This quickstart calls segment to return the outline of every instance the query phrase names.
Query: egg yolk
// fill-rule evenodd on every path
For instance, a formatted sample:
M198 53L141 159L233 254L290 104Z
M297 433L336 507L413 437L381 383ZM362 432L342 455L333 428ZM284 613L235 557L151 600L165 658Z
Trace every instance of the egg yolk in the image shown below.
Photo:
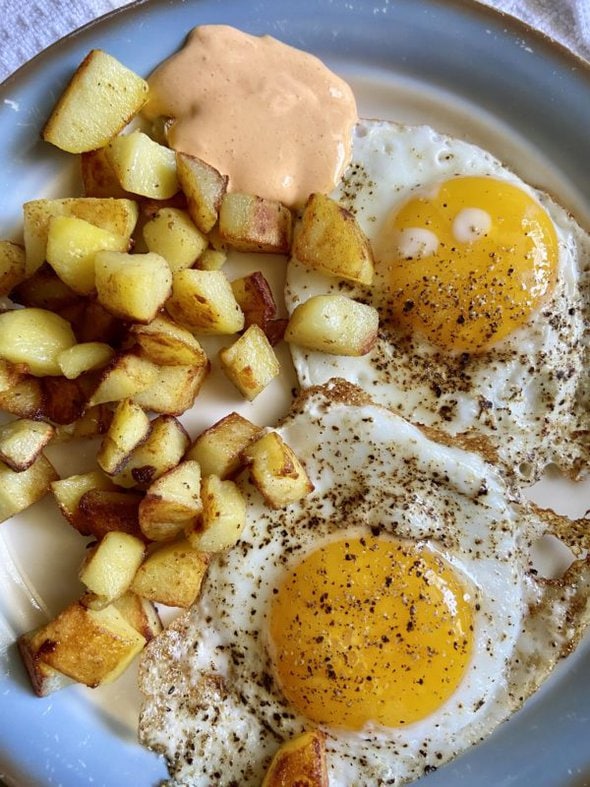
M555 284L558 256L557 236L552 221L541 205L517 186L488 177L459 177L442 183L435 194L412 198L390 220L386 229L385 264L387 268L389 304L393 323L406 332L418 332L436 345L447 350L475 353L485 350L528 322L531 315L550 294Z
M371 721L388 727L400 727L428 716L451 696L463 677L472 649L472 608L469 595L449 563L425 546L389 538L365 537L333 541L310 553L291 569L273 598L270 616L271 655L277 679L286 697L300 713L313 722L357 731Z

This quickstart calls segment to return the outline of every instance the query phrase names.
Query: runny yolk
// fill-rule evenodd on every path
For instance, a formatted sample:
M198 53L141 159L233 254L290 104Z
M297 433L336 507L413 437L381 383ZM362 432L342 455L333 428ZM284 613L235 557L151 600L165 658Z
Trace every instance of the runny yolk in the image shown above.
M476 353L485 350L528 322L531 315L550 294L555 284L558 256L557 236L552 221L541 205L515 185L487 177L459 177L442 183L436 194L412 198L394 215L385 230L387 241L382 255L387 271L391 319L401 330L420 333L436 345L446 350Z
M314 722L357 731L370 721L392 728L406 725L428 716L453 694L464 674L472 650L472 600L450 564L427 547L399 540L371 536L331 541L304 557L288 574L273 598L270 617L271 655L278 681L286 697L302 715Z

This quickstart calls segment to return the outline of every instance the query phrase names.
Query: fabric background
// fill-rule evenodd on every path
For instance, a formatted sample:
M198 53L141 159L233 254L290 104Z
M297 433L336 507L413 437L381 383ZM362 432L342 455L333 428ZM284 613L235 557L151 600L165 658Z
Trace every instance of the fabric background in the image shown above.
M49 45L75 29L112 10L128 5L130 0L0 0L0 81L2 81L21 65ZM488 4L518 17L541 30L586 59L590 59L590 0L486 0Z

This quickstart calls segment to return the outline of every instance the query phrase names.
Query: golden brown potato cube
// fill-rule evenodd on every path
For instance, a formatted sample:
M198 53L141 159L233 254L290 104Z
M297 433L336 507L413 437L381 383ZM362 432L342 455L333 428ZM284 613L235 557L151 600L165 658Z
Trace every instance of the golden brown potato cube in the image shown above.
M129 134L114 137L108 144L107 155L123 189L134 194L157 199L166 199L172 197L179 189L176 171L176 163L174 151L154 141L141 131L135 131Z
M78 67L56 105L42 132L43 139L70 153L80 153L101 148L130 121L147 101L149 88L147 82L123 65L116 59L102 50L93 49Z
M136 572L145 557L145 543L128 533L117 531L109 531L100 541L97 545L87 552L79 573L79 577L82 583L100 599L100 603L104 606L125 593L129 588Z
M22 472L30 467L53 436L55 431L53 426L46 423L25 418L16 420L0 426L0 461L3 462L16 472Z
M374 307L361 303L343 295L317 295L298 305L291 316L285 332L285 340L309 349L331 354L349 356L360 356L366 354L374 345L378 335L379 315Z
M101 539L113 531L122 532L135 536L143 541L143 536L139 527L138 513L142 495L135 493L121 490L99 489L90 489L81 495L72 523L81 534Z
M204 233L208 233L217 222L220 204L227 188L228 178L220 173L216 169L200 159L185 153L177 152L176 159L178 180L181 188L187 198L187 209L195 225Z
M31 308L9 310L0 315L0 357L14 364L25 364L32 376L61 375L58 359L59 354L76 343L76 339L69 323L58 315L45 309Z
M7 391L23 381L26 377L26 367L21 364L13 364L5 360L0 358L0 392Z
M53 620L39 629L31 636L29 644L37 659L58 670L76 681L92 687L113 681L123 672L145 645L146 641L123 617L113 605L97 610L88 609L81 602L73 602Z
M44 399L42 387L39 379L34 377L24 377L13 385L0 391L0 410L11 414L21 418L31 418L35 419L44 417Z
M108 405L104 404L87 408L81 416L72 423L66 424L61 424L56 427L54 441L66 441L74 439L81 439L101 436L106 433L112 420L112 411Z
M64 376L68 379L75 379L85 372L104 368L113 358L115 354L114 350L108 344L101 342L83 342L75 345L61 352L58 357L58 364Z
M11 291L15 287L23 281L25 277L25 252L23 247L17 244L7 240L0 240L0 296L8 295Z
M109 312L98 301L90 300L82 302L83 311L72 320L72 326L79 342L84 343L97 341L106 343L112 346L120 346L126 330L124 323Z
M196 267L201 270L216 271L221 269L225 264L227 260L227 255L225 251L208 248L202 253L197 262Z
M151 430L146 440L133 451L130 458L122 472L112 478L118 485L128 488L136 486L146 489L157 479L180 462L190 443L190 438L181 423L175 417L168 415L160 415L151 422Z
M304 733L282 744L275 754L262 783L262 787L286 787L286 785L306 785L306 787L328 787L328 778L325 747L325 734L319 730L311 730Z
M157 313L171 293L172 275L170 268L164 258L155 253L131 254L113 251L101 251L94 256L97 298L100 304L118 318L134 322L147 323L154 319Z
M72 216L82 219L110 232L114 235L124 237L128 242L136 225L139 213L137 203L129 199L78 197L79 198L41 199L26 202L23 207L23 224L26 258L26 272L29 276L45 262L49 222L53 216Z
M83 307L84 303L76 293L62 281L48 264L44 264L18 285L10 294L11 299L16 303L29 307L36 307L62 313L62 310L79 306ZM64 314L60 314L66 318Z
M61 279L75 292L80 295L89 295L95 290L95 254L99 251L126 251L128 247L128 239L74 216L54 216L49 222L46 251L47 261Z
M143 227L143 236L148 250L156 253L165 258L173 272L191 267L209 245L206 237L195 225L186 211L170 207L160 209Z
M155 364L167 366L186 365L206 366L208 362L207 356L197 339L186 329L162 315L158 315L153 321L146 325L133 325L130 330L129 335L140 347L143 354Z
M131 585L131 590L146 599L169 606L188 608L198 597L208 564L208 557L195 549L184 539L160 546L150 554L139 568Z
M188 460L180 463L159 478L149 486L139 508L139 520L141 529L145 536L152 540L168 540L175 537L185 528L193 524L202 509L200 492L201 486L201 471L197 461Z
M237 542L246 524L246 505L245 500L238 486L232 480L221 480L218 476L210 475L203 478L201 486L202 513L197 522L185 531L186 538L193 547L203 552L214 553L228 549Z
M96 383L91 373L87 375L81 375L78 379L69 380L63 376L57 377L47 377L40 379L43 399L41 415L43 419L52 421L57 424L71 424L83 415L86 407L88 397Z
M260 492L269 506L276 509L284 507L303 498L312 491L314 487L304 467L291 448L285 443L280 435L274 431L270 431L249 445L244 452L244 459L250 466L250 475L252 482Z
M0 462L0 522L4 521L19 512L29 507L42 498L50 489L51 482L57 480L58 475L55 469L43 453L40 453L31 465L25 470L17 472L4 463Z
M309 197L300 221L295 229L292 253L300 262L310 268L340 278L366 285L372 284L374 269L373 256L370 244L353 215L334 200L323 194L315 193Z
M198 435L187 453L187 458L196 460L199 464L203 475L216 475L223 479L233 476L240 470L243 464L242 454L246 446L262 434L262 428L254 424L236 412L232 412Z
M236 299L244 314L246 327L255 324L261 327L265 334L268 323L276 317L277 307L268 281L259 270L246 276L234 280L231 285Z
M181 415L192 406L209 372L210 366L208 360L202 365L156 366L157 374L155 381L150 387L134 395L132 400L147 410L157 413L177 416Z
M166 309L173 319L197 334L232 334L244 329L244 316L235 298L229 281L223 271L207 271L195 269L185 269L174 274L172 285L172 293L166 304Z
M157 368L147 360L132 353L124 353L118 356L102 371L100 381L88 402L89 406L130 398L141 391L146 390L155 382L157 375Z
M151 601L142 598L135 593L129 591L113 601L113 605L121 614L125 620L145 638L148 642L159 634L163 628L157 609Z
M290 210L278 201L240 193L226 193L222 200L219 213L219 233L222 241L242 252L265 252L283 254L288 254L291 248L292 232L292 218Z
M116 485L100 471L91 471L86 473L73 475L66 478L56 480L51 483L51 489L61 512L70 524L74 524L80 499L88 491L95 489L114 490Z
M20 656L27 671L35 694L40 697L45 697L75 683L73 679L65 675L42 661L38 657L38 651L31 644L40 628L21 635L17 640Z
M110 475L118 473L122 470L132 451L147 438L151 427L150 420L142 408L129 400L122 400L118 404L114 412L112 421L97 453L97 462L104 472Z
M243 395L247 400L252 400L280 373L280 366L275 353L263 330L257 325L253 324L246 330L242 336L229 347L220 351L219 357L223 370L229 379Z
M80 168L85 197L112 198L126 198L130 196L121 186L108 157L105 147L82 153L80 159Z

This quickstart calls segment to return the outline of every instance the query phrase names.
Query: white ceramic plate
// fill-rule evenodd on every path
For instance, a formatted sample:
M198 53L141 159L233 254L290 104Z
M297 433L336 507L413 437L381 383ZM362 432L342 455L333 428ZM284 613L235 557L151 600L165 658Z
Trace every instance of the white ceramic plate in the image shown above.
M586 225L590 227L590 68L532 30L475 3L438 0L318 0L260 0L250 4L237 0L147 0L101 19L45 51L0 87L0 237L19 237L22 202L36 197L70 195L77 179L69 158L39 141L39 131L53 103L76 66L90 48L102 47L144 76L181 45L187 32L197 24L226 22L256 34L268 33L318 55L353 84L362 115L429 124L487 147L532 184L548 189ZM136 744L135 733L139 700L132 670L113 686L93 691L75 687L45 699L34 698L13 644L18 634L42 623L80 593L75 574L84 550L84 540L64 523L50 498L0 527L0 775L8 785L64 785L147 786L157 784L167 774L162 761ZM428 785L535 784L541 787L590 784L590 682L582 679L590 668L589 642L565 662L542 690L487 741L425 779ZM232 407L262 423L269 423L286 411L293 379L286 375L252 405L243 405L215 374L195 408L184 420L192 435ZM580 516L590 507L589 485L575 487L553 477L532 491L539 500L566 514ZM55 458L63 475L79 471L90 462L92 445L81 445ZM272 283L278 292L281 276L277 272Z

